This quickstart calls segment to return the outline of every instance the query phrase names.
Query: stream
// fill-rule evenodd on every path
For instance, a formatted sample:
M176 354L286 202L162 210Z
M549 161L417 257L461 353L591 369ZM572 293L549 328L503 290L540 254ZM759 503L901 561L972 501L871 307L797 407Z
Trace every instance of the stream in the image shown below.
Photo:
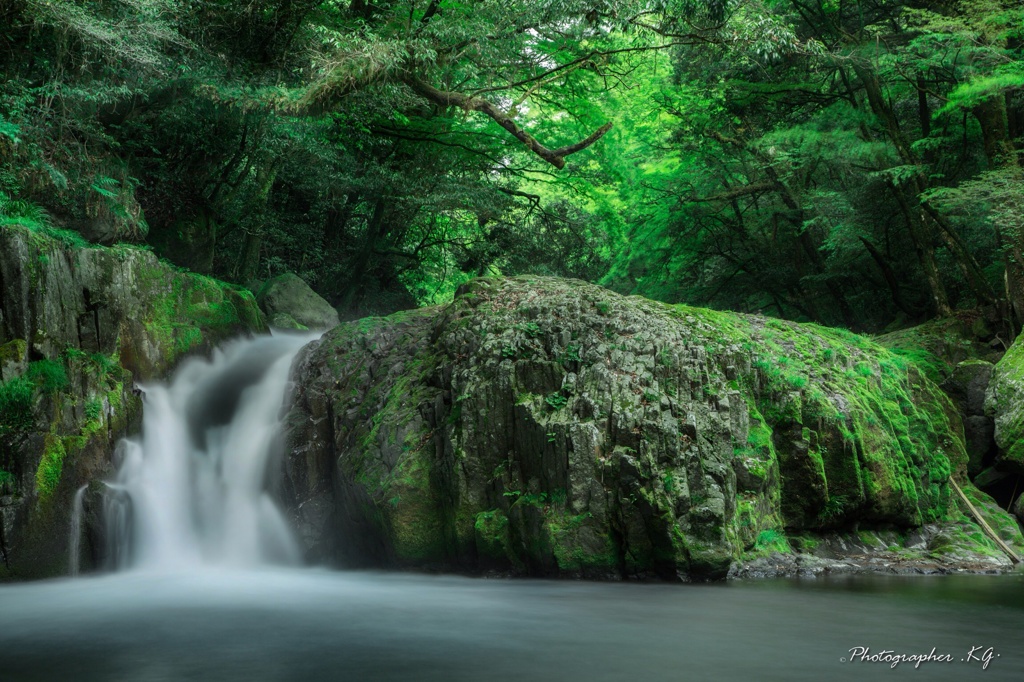
M271 568L241 571L214 569L193 573L134 572L0 587L0 680L120 680L136 682L183 680L259 681L376 680L478 681L719 680L1024 680L1024 576L881 577L680 585L565 582ZM898 664L850 660L850 649L860 646L879 653L951 655L954 661Z

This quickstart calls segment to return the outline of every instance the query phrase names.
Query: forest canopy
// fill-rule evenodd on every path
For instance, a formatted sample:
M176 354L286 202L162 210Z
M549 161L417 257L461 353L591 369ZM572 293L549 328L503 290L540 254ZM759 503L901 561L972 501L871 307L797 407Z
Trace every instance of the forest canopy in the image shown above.
M1016 0L901 2L886 0L249 0L0 0L0 222L28 223L71 239L145 244L176 265L250 287L282 272L295 271L349 318L441 302L470 277L489 274L552 274L597 282L623 293L875 331L965 310L991 310L1013 336L1024 320L1024 191L1020 151L1024 136L1024 7Z

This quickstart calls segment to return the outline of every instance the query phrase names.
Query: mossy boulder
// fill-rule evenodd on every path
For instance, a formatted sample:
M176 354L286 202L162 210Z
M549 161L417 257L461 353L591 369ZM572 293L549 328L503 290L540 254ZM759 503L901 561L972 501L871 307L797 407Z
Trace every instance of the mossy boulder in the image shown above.
M264 284L257 295L257 301L270 320L273 326L284 329L309 329L324 330L333 328L339 324L338 312L324 299L317 294L299 277L293 273L286 273L269 280Z
M203 276L182 272L159 261L151 252L134 246L88 247L71 238L60 240L19 225L0 227L0 473L9 491L0 497L0 577L42 577L66 572L71 499L79 486L108 475L114 444L134 425L142 407L134 383L164 377L184 355L204 351L226 338L267 330L251 293Z
M994 367L986 396L985 407L987 413L994 418L994 438L1000 452L996 462L996 468L1004 472L1019 474L1024 474L1024 338L1019 335L1015 342L1000 361Z
M914 528L959 517L947 481L952 474L966 486L966 455L958 413L943 392L903 357L851 332L623 297L581 281L523 277L477 279L461 287L450 305L343 324L306 349L298 361L295 401L289 419L286 496L310 554L339 563L589 577L717 578L743 557L779 543L764 540L801 532L822 533L853 527Z

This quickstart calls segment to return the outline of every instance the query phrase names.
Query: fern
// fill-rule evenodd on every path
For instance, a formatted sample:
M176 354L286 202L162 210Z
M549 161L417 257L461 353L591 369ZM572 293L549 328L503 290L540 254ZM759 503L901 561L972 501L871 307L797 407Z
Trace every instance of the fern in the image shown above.
M31 201L11 199L7 194L0 192L0 225L21 224L31 227L40 228L52 228L52 222L46 210Z

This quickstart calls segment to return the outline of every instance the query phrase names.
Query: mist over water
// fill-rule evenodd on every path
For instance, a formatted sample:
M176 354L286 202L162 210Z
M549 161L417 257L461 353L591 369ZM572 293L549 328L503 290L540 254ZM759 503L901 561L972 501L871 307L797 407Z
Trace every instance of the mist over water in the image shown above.
M169 385L155 384L144 387L144 416L142 437L120 443L117 455L121 463L107 501L108 536L115 545L109 550L115 567L171 571L222 565L253 567L268 563L298 564L299 556L293 537L270 492L279 469L280 421L291 364L299 349L313 338L308 336L285 335L236 341L215 352L211 360L189 359L180 368Z
M1020 628L1024 620L1024 586L1020 576L991 576L753 582L709 585L659 585L507 580L270 568L240 570L227 568L175 574L136 572L0 587L0 679L150 682L205 680L220 682L294 681L563 682L834 680L1021 681L1024 675ZM855 645L910 654L953 652L955 662L898 666L842 661ZM980 662L961 662L972 646L992 647L998 657L983 671Z

